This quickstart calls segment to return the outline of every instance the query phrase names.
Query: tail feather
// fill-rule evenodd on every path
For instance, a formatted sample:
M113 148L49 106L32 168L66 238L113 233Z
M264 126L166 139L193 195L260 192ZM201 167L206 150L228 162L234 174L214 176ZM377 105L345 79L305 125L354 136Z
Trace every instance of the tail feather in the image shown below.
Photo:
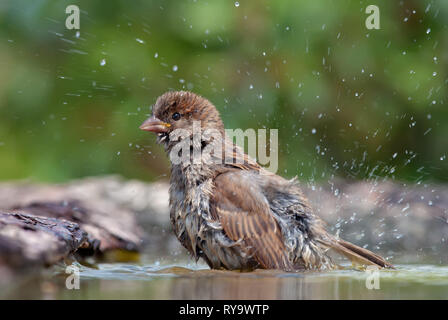
M375 265L384 268L389 268L394 269L394 266L388 262L380 256L366 249L362 248L344 240L338 238L334 238L331 246L332 248L352 261L360 264L371 265Z

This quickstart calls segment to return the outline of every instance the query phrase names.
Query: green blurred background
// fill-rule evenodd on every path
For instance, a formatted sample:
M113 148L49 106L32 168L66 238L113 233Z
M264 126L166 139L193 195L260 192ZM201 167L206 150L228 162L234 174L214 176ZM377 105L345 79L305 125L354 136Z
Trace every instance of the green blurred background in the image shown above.
M219 108L227 128L279 128L279 173L287 177L298 175L303 181L326 180L335 177L378 179L384 177L415 182L448 180L448 112L447 108L448 74L448 1L350 1L344 0L210 1L85 1L1 0L0 6L0 180L25 179L56 182L92 175L116 174L144 180L167 178L169 168L166 155L153 136L138 129L158 95L168 90L191 90L208 98ZM82 10L80 31L65 29L65 7L75 3ZM379 5L381 30L367 30L365 8L371 4Z

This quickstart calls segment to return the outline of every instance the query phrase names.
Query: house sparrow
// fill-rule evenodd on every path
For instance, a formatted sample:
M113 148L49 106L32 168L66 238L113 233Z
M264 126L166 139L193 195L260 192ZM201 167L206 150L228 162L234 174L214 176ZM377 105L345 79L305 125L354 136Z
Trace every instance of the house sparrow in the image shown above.
M157 133L157 142L163 145L170 156L171 161L170 194L170 219L177 238L196 260L202 257L212 269L246 270L260 269L280 269L285 271L330 269L336 266L328 254L330 249L345 256L354 262L365 265L375 265L380 267L393 268L385 259L369 251L330 234L325 230L323 221L314 212L295 180L287 180L264 169L248 156L225 135L224 126L218 111L213 104L206 99L190 92L168 92L159 97L153 107L153 115L140 126L141 130ZM218 133L213 139L201 138L195 142L193 126L199 123L199 133L207 137L206 130L213 130ZM212 144L222 149L213 148L211 155L198 159L198 155ZM193 139L193 143L179 149L179 144ZM223 153L226 161L214 161L223 159ZM183 157L183 161L173 161Z

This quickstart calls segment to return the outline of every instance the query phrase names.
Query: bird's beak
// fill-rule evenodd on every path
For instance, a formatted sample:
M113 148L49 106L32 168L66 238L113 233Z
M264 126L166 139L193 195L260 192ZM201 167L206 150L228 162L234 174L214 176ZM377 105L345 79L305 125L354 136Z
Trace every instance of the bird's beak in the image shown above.
M168 132L168 129L171 125L160 120L154 116L151 116L151 117L144 121L142 125L139 128L142 130L157 133L164 133Z

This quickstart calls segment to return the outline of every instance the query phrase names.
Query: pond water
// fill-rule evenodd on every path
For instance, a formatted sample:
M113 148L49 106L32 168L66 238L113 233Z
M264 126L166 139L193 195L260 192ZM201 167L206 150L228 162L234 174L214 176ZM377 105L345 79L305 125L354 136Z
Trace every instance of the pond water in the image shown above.
M210 271L206 265L185 260L174 263L156 261L139 263L102 263L92 266L86 266L75 263L74 265L79 268L80 281L78 290L68 290L65 285L66 279L65 266L58 266L48 270L44 276L28 280L3 294L2 298L13 299L175 299L448 299L448 267L428 264L396 264L396 270L388 270L380 271L377 280L372 278L373 274L349 268L326 272L287 273L278 271L259 270L252 272ZM377 283L378 290L374 288Z

